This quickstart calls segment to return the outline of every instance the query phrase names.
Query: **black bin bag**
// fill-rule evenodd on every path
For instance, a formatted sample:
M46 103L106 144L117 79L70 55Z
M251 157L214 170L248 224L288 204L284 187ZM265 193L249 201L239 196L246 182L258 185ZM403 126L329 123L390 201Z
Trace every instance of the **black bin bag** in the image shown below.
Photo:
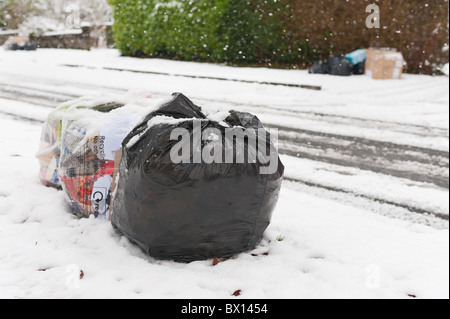
M225 138L226 130L238 129L252 137L252 132L265 131L267 151L273 143L257 117L250 114L230 111L228 116L222 120L209 120L201 110L182 94L174 94L173 99L145 118L125 139L122 146L123 150L118 181L114 196L112 218L113 227L137 244L151 256L158 259L188 262L213 258L228 258L240 253L254 249L261 239L269 224L278 199L284 172L284 167L276 153L275 170L262 174L260 169L269 165L258 159L254 163L249 155L244 156L244 161L236 160L242 152L235 140L230 147ZM222 145L223 155L227 148L235 151L232 163L218 160L208 163L203 159L199 162L195 159L194 150L201 145L203 149L212 145ZM183 143L183 135L190 151L181 162L173 160L174 147ZM201 127L203 137L200 143L195 144L197 128ZM174 139L173 133L176 129L188 132ZM244 145L248 155L255 151L248 142ZM211 129L215 129L215 133L207 133ZM215 134L220 131L222 136ZM176 150L175 154L182 154Z
M329 73L330 75L341 76L348 76L352 75L352 66L350 62L345 56L341 55L337 55L333 56L329 56Z
M362 61L364 62L361 62L352 66L352 74L355 75L361 75L365 74L365 67L366 61Z
M312 74L329 74L330 70L329 71L329 66L328 62L319 61L315 61L311 68L309 69L309 73Z

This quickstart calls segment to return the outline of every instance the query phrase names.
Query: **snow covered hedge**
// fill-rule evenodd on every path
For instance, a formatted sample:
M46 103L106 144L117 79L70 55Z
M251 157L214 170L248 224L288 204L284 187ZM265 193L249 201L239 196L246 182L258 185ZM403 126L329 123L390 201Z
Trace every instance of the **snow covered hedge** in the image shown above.
M239 0L199 0L195 1L153 0L142 1L126 0L110 0L114 7L114 15L115 23L114 28L116 45L124 55L141 56L158 56L171 57L190 60L203 60L242 63L259 63L272 60L282 46L279 16L273 13L279 9L279 2L270 1L262 1L250 2Z

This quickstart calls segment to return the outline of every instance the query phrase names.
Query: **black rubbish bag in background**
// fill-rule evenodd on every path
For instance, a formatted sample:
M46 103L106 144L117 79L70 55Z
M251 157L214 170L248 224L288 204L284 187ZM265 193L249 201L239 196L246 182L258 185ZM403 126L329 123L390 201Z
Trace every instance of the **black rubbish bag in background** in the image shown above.
M123 141L123 155L120 166L120 174L114 196L112 216L112 226L142 248L151 256L158 259L188 262L213 258L227 258L255 248L269 224L279 196L284 168L277 154L271 156L274 169L261 173L267 167L267 152L254 162L250 158L260 151L260 147L256 150L250 143L256 132L264 132L267 149L273 149L273 142L257 117L250 114L231 111L221 119L211 120L183 94L174 94L173 99L145 118ZM236 137L231 146L224 135L234 130L247 136L247 142L241 149ZM203 157L200 162L195 151L201 148L205 154L217 156L223 159L208 163ZM232 162L225 161L227 148L234 151ZM200 127L201 141L196 143ZM244 151L246 155L238 161ZM173 158L182 154L182 158Z
M329 65L327 62L319 61L315 61L311 68L309 69L309 73L312 74L329 74L330 70L329 69Z
M352 66L352 74L355 75L361 75L365 74L365 66L366 62L364 61Z
M345 56L341 55L337 55L333 56L329 56L329 71L330 75L343 76L348 76L352 75L352 66L350 62Z

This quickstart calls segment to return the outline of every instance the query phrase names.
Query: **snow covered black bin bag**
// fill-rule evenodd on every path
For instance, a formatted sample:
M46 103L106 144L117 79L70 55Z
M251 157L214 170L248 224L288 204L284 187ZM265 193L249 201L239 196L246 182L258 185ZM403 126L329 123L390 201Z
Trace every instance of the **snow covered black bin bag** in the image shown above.
M142 104L131 103L133 94L121 96L92 98L83 98L69 102L57 108L54 119L58 121L57 135L61 139L58 143L60 147L59 151L55 150L55 159L58 164L56 168L59 182L74 213L81 217L86 217L93 215L102 219L109 219L113 181L118 173L118 164L120 160L123 140L142 118L147 108L142 107L150 105L146 97L138 99ZM53 128L57 122L52 121ZM40 178L45 182L46 178Z
M216 257L227 258L252 249L259 243L270 222L272 214L278 200L284 169L271 137L256 116L233 111L214 114L207 116L183 94L174 94L173 99L145 117L144 121L125 138L118 182L115 192L111 219L113 227L144 249L151 256L158 259L188 262ZM257 138L259 145L254 144Z

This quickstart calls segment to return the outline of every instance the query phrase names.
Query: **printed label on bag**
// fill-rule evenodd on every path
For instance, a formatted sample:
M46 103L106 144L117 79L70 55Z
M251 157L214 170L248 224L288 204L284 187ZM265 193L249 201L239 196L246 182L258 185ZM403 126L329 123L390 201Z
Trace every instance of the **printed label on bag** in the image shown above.
M106 219L109 218L110 198L110 190L112 182L112 178L109 174L98 179L94 184L91 200L97 217Z

